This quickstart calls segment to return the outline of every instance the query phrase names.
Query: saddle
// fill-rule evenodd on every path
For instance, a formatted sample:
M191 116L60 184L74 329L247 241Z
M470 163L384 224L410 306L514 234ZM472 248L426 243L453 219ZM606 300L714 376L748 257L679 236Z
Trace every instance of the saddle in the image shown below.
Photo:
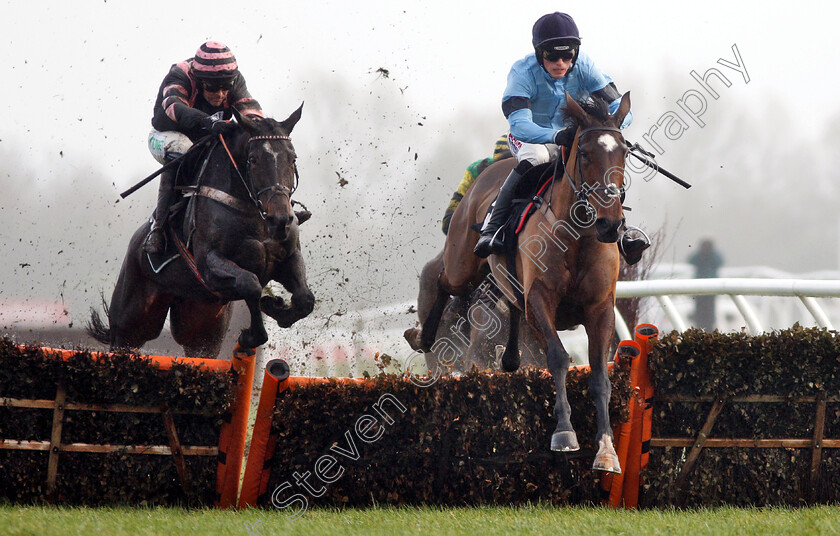
M151 253L144 251L143 253L146 257L153 272L158 273L164 269L167 265L182 255L181 250L184 244L183 231L183 221L185 210L190 199L186 197L182 197L177 202L170 206L170 215L162 229L165 237L164 244L164 250L159 253ZM151 217L149 221L153 222L155 218Z
M143 252L151 268L155 273L159 273L170 263L180 257L176 241L182 239L181 235L185 211L190 199L183 194L194 187L190 185L194 173L196 157L198 147L194 145L184 156L176 153L167 155L167 164L180 157L181 159L177 166L172 170L174 174L172 200L169 205L168 212L161 229L164 236L164 250L158 253ZM150 224L154 224L157 209L155 209L149 219ZM206 148L201 150L204 161L210 155Z
M506 250L515 251L517 244L517 236L523 228L528 219L544 202L543 196L549 192L551 183L554 179L555 161L535 166L528 171L520 180L511 203L510 216L500 232L503 233ZM476 223L470 227L480 233L482 223ZM561 174L564 168L560 164L557 171ZM492 206L488 208L488 214L492 211Z
M528 219L545 201L543 196L550 195L550 190L557 174L557 180L562 180L562 174L565 168L565 162L560 160L534 166L521 178L514 194L514 198L511 202L510 216L499 232L503 233L503 241L505 245L505 258L509 273L516 275L516 253L518 245L518 235L524 227ZM514 288L514 292L520 306L524 307L524 297L519 289ZM480 232L482 223L471 226L476 231ZM492 209L492 205L488 210L488 214Z
M543 195L547 194L555 178L554 173L555 161L533 167L524 177L517 188L511 207L511 215L504 229L506 246L516 247L516 237L522 230L530 215L540 207L544 201ZM557 170L562 173L562 166Z

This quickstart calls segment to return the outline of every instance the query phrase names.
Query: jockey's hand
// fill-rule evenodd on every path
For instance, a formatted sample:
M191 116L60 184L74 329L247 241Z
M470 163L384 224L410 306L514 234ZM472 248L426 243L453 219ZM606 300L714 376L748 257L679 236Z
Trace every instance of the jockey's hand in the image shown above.
M572 143L577 130L577 125L569 126L555 132L554 139L554 144L556 145L571 146Z
M214 135L225 134L233 131L236 127L235 123L226 121L222 119L216 118L209 115L201 121L201 126L210 133Z

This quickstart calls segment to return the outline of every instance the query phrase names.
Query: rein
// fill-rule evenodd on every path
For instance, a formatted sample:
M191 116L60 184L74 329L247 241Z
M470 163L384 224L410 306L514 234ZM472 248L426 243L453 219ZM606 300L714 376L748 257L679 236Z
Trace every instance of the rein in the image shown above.
M233 156L222 135L220 133L219 137L226 152L251 201L257 209L260 216L265 221L267 217L267 213L263 207L263 203L259 200L260 196L269 191L273 192L269 200L275 195L284 195L290 198L296 189L299 183L299 175L296 165L294 168L295 180L295 184L293 188L273 184L258 191L254 194L247 180L242 174ZM281 135L260 135L249 137L248 144L253 141L266 140L292 141L289 136ZM251 177L250 162L246 171L246 177ZM233 205L236 208L240 208Z

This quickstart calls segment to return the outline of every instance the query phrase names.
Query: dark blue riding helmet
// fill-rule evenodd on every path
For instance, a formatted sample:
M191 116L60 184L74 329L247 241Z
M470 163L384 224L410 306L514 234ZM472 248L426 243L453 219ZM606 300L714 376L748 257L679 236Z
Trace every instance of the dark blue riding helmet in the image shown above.
M538 62L543 65L544 54L557 53L571 53L573 61L569 71L573 69L577 59L581 39L576 24L570 15L558 12L554 12L540 17L533 26L532 33L532 42Z

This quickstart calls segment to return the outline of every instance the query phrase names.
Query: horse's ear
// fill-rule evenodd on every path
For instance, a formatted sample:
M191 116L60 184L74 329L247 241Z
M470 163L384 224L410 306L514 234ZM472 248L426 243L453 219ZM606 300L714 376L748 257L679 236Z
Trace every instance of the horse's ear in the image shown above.
M302 102L298 109L293 112L288 118L281 122L281 126L283 126L290 134L296 124L300 119L302 114L303 102Z
M232 113L238 124L249 130L255 128L255 121L245 115L241 114L237 108L233 107L231 109Z
M233 115L237 122L241 122L242 116L238 110L234 107L231 107L232 115Z
M616 126L620 127L629 111L631 106L630 101L630 92L628 91L622 96L621 101L619 107L613 117L616 123Z
M580 125L584 124L586 119L587 115L581 106L566 92L565 94L566 100L566 108L569 113Z

